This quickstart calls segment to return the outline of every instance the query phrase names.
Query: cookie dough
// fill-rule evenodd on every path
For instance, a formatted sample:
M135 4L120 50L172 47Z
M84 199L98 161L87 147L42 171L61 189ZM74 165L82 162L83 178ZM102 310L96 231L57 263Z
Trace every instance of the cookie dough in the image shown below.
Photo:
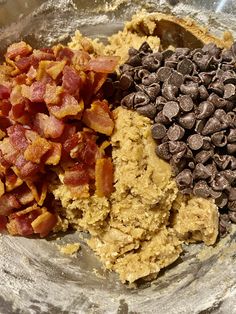
M115 130L111 138L112 146L112 156L115 172L115 179L114 192L109 199L104 197L100 198L95 195L87 199L75 199L63 182L63 176L58 169L60 181L53 181L51 185L51 191L59 203L58 210L61 219L56 229L66 230L70 226L76 229L89 232L91 236L88 243L107 269L116 271L119 275L122 282L133 282L141 278L154 278L160 270L174 262L180 255L182 251L182 244L202 241L208 245L215 244L218 232L218 211L214 201L193 196L184 196L180 194L172 177L170 165L156 156L155 151L155 144L150 133L150 120L133 111L129 111L120 107L114 111L115 125ZM132 18L131 22L127 22L123 30L108 39L109 43L106 47L97 40L91 40L84 37L77 31L70 44L70 48L82 48L94 54L120 55L122 64L127 58L129 47L138 48L146 40L155 51L161 48L180 46L201 46L205 43L214 42L220 47L229 46L233 39L229 36L221 40L209 34L206 29L197 26L193 21L180 19L176 17L159 13L148 14L141 12Z

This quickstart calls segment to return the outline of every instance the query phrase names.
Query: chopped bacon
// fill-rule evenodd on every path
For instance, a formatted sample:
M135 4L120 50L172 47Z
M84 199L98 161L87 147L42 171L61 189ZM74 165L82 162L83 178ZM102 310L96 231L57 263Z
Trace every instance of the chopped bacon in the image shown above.
M32 47L27 44L23 41L20 42L16 43L15 43L9 46L7 50L6 57L10 59L14 59L18 56L22 57L26 56L30 54L32 50Z
M4 231L6 228L6 227L8 220L6 216L0 215L0 232Z
M0 140L2 140L6 135L6 133L0 129Z
M7 117L9 112L11 108L11 102L10 104L9 100L5 99L1 100L0 101L0 116L4 116Z
M67 47L63 47L62 45L58 45L58 47L57 45L55 49L56 59L59 60L64 60L68 63L66 64L70 64L72 59L74 55L73 51Z
M86 70L91 71L102 73L113 73L116 68L120 59L119 57L115 56L101 56L92 59L89 61L86 67Z
M35 67L31 66L30 67L26 75L27 75L27 78L31 80L35 79L37 74L37 69L36 71Z
M96 94L98 92L105 82L107 77L107 74L105 73L95 73L93 85L93 94Z
M85 184L89 183L89 175L87 169L87 167L83 164L76 164L78 165L74 165L72 168L65 171L64 180L64 184L71 186L85 185Z
M40 237L44 237L48 235L52 230L55 226L58 220L57 216L47 211L45 211L45 212L38 216L31 224L34 231L34 233L39 233Z
M6 216L13 212L15 210L19 209L21 206L17 199L14 195L9 193L5 193L4 195L0 197L0 215L6 215Z
M12 105L11 110L9 112L9 116L12 120L17 121L25 114L25 102L23 102L21 103Z
M12 169L9 169L6 174L5 179L5 181L6 191L9 192L23 184L23 181L14 173Z
M34 197L30 189L24 184L23 185L16 189L13 193L14 194L21 205L26 205L33 202L34 201Z
M39 136L30 144L29 144L24 153L24 158L28 161L38 164L41 162L41 158L51 149L51 144L45 139Z
M32 56L26 56L28 57L23 57L15 61L15 63L18 69L22 72L27 72L31 66L33 62L33 60Z
M57 78L62 72L66 64L66 61L52 61L46 69L46 72L51 76L53 80L56 80Z
M31 86L23 85L22 84L22 88L21 92L23 97L27 98L32 102L43 102L44 100L44 95L46 91L46 84L42 82L33 82Z
M82 80L80 76L77 72L76 70L69 66L65 66L64 70L63 71L62 85L63 87L69 94L74 95L79 95L79 89L80 89L82 84Z
M61 158L62 152L62 145L63 144L59 143L50 142L51 146L51 148L46 154L44 160L45 158L45 164L48 165L55 165L59 164Z
M1 165L3 161L10 164L14 164L18 155L18 150L14 148L14 147L10 141L10 139L6 137L0 142L0 149L2 157L1 160ZM7 167L7 164L5 164L3 165Z
M26 149L28 145L28 142L25 136L25 132L26 130L22 125L16 124L12 126L11 125L8 129L7 127L7 133L9 137L11 143L15 149L20 151Z
M113 131L114 125L114 123L110 116L109 108L106 102L96 101L94 102L93 102L90 109L86 109L84 112L83 117L83 122L89 127L95 131L106 135L111 135Z
M43 51L43 49L37 50L38 49L34 49L32 54L35 60L39 61L46 60L55 60L55 57L52 51L48 50L47 52L47 50Z
M10 103L13 105L17 104L22 103L24 102L24 98L21 93L21 85L15 85L12 90L10 96Z
M62 119L66 117L75 116L76 116L83 111L84 107L84 104L82 99L78 102L74 97L69 94L64 94L62 98L62 100L61 105L49 106L49 110L51 114L52 114L58 119Z
M98 158L96 162L95 173L95 178L96 194L100 197L105 196L107 197L112 193L113 189L113 165L111 159L103 158L99 159Z
M40 171L40 167L39 165L25 159L23 155L22 156L21 154L17 156L15 164L19 172L19 175L21 179L31 178L31 179Z
M80 70L80 69L82 70L87 67L91 58L89 54L85 51L81 50L76 50L78 51L75 51L72 61L72 62L76 69Z
M5 86L0 84L0 99L6 99L10 97L10 95L11 91L9 87Z
M55 138L53 139L60 137L62 134L65 126L63 122L57 119L53 116L49 116L45 114L41 113L37 113L35 116L34 123L34 128L37 132L39 134L47 138Z
M64 92L64 88L63 87L50 84L47 84L46 87L46 91L44 96L44 100L47 105L56 105L60 103L61 94Z
M3 182L2 181L1 179L0 182L0 197L3 196L3 195L5 191L5 187Z

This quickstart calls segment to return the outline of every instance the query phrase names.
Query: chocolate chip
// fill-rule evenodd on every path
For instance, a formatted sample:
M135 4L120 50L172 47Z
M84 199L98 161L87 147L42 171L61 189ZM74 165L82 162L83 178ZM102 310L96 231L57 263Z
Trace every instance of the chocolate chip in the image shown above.
M205 101L200 103L197 109L197 119L202 119L210 117L210 116L214 113L215 109L214 105L209 101Z
M130 47L128 51L129 56L135 56L140 52L138 50L133 47Z
M156 147L156 152L157 156L158 156L163 159L166 160L170 160L172 156L169 151L169 146L168 142L160 144Z
M230 143L232 144L227 144L227 151L228 153L233 155L234 154L236 153L236 143Z
M135 71L136 75L136 79L138 80L139 79L141 80L146 77L149 77L150 73L147 69L140 68L140 69L137 70L139 71Z
M159 111L161 112L158 112L155 118L155 122L164 124L165 125L166 125L170 123L169 119L165 116L163 115L163 111Z
M179 105L182 111L187 112L191 111L193 109L194 105L192 100L190 96L188 95L182 95L178 97Z
M226 84L224 87L224 93L223 97L228 100L235 100L236 98L236 86L232 84Z
M182 58L188 55L190 51L190 49L188 48L179 47L175 49L175 55L178 57L179 61L181 57Z
M227 168L229 166L231 159L230 161L230 156L226 155L222 155L216 154L213 156L213 158L216 164L219 168L223 170Z
M213 190L218 191L228 190L230 189L230 185L228 180L220 173L218 173L217 175L216 173L215 179L211 182L211 186ZM228 197L227 198L228 200Z
M195 114L192 112L188 112L190 113L185 114L180 117L179 117L178 121L181 126L186 129L192 129L194 127L196 119L195 118Z
M214 153L214 151L212 150L203 150L199 152L195 155L195 159L196 163L200 163L204 164L209 161L209 159L213 157Z
M144 116L145 116L151 119L155 119L154 118L156 115L156 109L154 104L150 103L144 106L138 107L136 108L137 112Z
M208 89L209 91L214 93L220 96L223 96L224 92L224 84L219 80L212 82L208 85Z
M209 101L214 104L215 107L218 108L224 108L228 106L229 105L229 101L225 99L220 97L217 95L213 93L209 96L208 101Z
M159 95L160 91L160 85L158 83L154 83L150 85L145 88L145 91L148 95L151 101L155 101L157 96Z
M228 213L229 219L234 223L236 223L236 211L230 210ZM235 203L234 207L231 205L233 208L234 209L235 208L236 210L236 202L233 203Z
M179 62L175 61L168 60L164 62L164 66L174 69L176 69L176 68L178 64L178 63Z
M159 68L156 74L157 74L159 80L162 82L166 81L168 79L172 72L172 69L168 67L162 67L160 68Z
M232 211L235 212L236 212L236 201L229 201L227 205L228 209L232 212Z
M196 65L197 65L200 71L206 71L208 68L211 61L211 60L209 55L205 55L201 52L196 52L193 56L193 60Z
M126 108L133 109L134 105L134 100L136 93L133 93L129 94L122 99L121 102L121 106Z
M230 129L229 133L227 137L228 142L231 143L236 142L236 129Z
M188 167L191 169L194 169L195 167L195 163L192 161L188 163Z
M187 144L182 141L170 141L169 143L169 147L170 153L175 154L179 153L180 152L184 152L184 154L187 148Z
M213 148L211 141L211 138L207 136L203 136L203 142L202 149L205 150L212 150Z
M202 83L207 86L211 83L213 78L215 74L215 71L211 72L200 72L198 75Z
M119 67L121 74L125 73L126 72L133 73L134 67L128 64L124 64Z
M136 108L148 105L150 101L150 99L147 95L146 93L139 91L141 92L138 92L134 93L134 108Z
M236 172L232 170L229 169L221 171L221 173L228 181L231 185L232 185L234 181L236 178Z
M198 89L199 93L199 96L200 100L207 100L209 96L209 94L205 86L204 85L200 85Z
M152 127L151 129L152 137L157 140L159 140L163 138L164 138L164 135L165 137L167 131L165 126L163 124L159 123L155 123Z
M132 67L140 66L142 64L142 60L140 56L138 55L140 54L133 54L133 50L132 49L132 53L126 63L129 65L134 66ZM131 49L130 51L129 49L129 55L130 53Z
M189 169L185 169L179 173L176 177L176 181L177 185L179 188L181 190L185 188L187 188L192 187L193 181L193 177L191 171Z
M221 132L217 132L213 134L212 133L211 140L212 142L215 146L220 147L224 147L227 143L227 138L224 131L219 131Z
M185 56L182 61L178 63L177 67L177 71L183 74L184 75L191 75L193 71L194 67L193 62L187 58Z
M145 41L146 42L143 42L139 49L140 52L151 53L152 53L152 50L149 44Z
M166 50L162 52L162 55L163 59L167 59L171 57L174 53L174 51L172 50Z
M173 71L169 77L168 80L168 84L176 86L178 88L183 84L184 80L183 74L180 73L176 71Z
M164 97L160 96L159 95L156 99L155 104L157 111L161 111L163 109L164 105L167 101Z
M235 85L236 83L236 75L234 71L233 70L223 71L222 69L223 73L222 78L221 78L224 84L231 84Z
M199 84L195 83L190 82L189 84L183 84L180 86L180 90L183 94L188 95L193 99L196 99L198 95L199 91L198 90L198 85Z
M206 182L202 180L199 181L194 185L193 190L193 194L200 197L206 198L210 196L210 189Z
M179 114L179 106L177 102L171 101L167 101L169 102L166 102L163 108L163 115L167 117L170 121Z
M205 135L209 135L221 130L222 129L222 125L219 120L215 117L211 117L206 123L202 131L202 134Z
M120 87L122 90L126 90L130 88L131 87L133 83L133 79L132 76L128 75L130 74L124 73L125 74L121 75L120 80Z
M145 84L143 85L148 86L154 83L158 83L159 81L159 80L156 73L151 73L142 77L142 84Z
M185 131L181 126L174 124L168 129L167 134L167 135L170 141L177 141L183 138L183 137L185 133Z
M232 187L229 192L229 201L236 201L236 187Z
M143 67L147 69L151 72L153 72L160 68L161 62L158 58L151 54L152 55L148 55L144 57L143 56L142 63Z
M167 84L164 83L162 89L162 95L168 100L176 100L176 98L178 95L178 89L177 87L173 85Z
M235 170L236 168L236 157L232 156L229 156L229 161L230 159L229 166L231 170Z
M197 120L195 125L195 129L194 129L196 133L201 134L204 127L206 123L206 119L204 120Z
M211 176L211 172L210 169L205 166L201 163L197 163L193 172L193 175L194 179L206 179L210 177Z
M227 194L223 192L222 194L221 192L221 196L215 199L215 201L216 205L220 208L224 208L227 204L228 203L228 199Z
M214 56L219 56L221 53L221 49L218 47L213 43L207 43L209 44L205 44L202 49L204 51L202 52L207 52L209 55Z
M169 163L170 163L172 175L174 176L178 175L181 171L185 169L186 165L186 160L182 159L180 159L176 156L178 155L172 155L174 156L170 159ZM191 194L191 191L190 192Z
M187 139L187 142L189 146L192 150L198 150L202 147L203 143L203 137L199 134L192 134L194 135L190 135Z

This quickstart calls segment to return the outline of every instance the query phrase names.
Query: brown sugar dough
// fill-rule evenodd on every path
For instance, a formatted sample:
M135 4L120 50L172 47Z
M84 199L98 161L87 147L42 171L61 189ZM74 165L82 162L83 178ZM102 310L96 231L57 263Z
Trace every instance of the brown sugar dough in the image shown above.
M115 171L115 190L109 199L93 196L87 199L74 199L63 182L63 175L59 175L61 182L52 184L51 189L56 199L61 200L65 224L71 224L75 229L87 231L92 235L88 243L100 259L106 268L116 271L119 275L121 280L131 282L143 277L156 275L160 270L174 262L179 256L182 251L181 243L203 241L207 244L214 244L218 231L218 213L213 201L200 198L196 201L194 197L188 200L182 199L178 192L175 182L172 178L170 165L155 155L155 144L151 136L150 129L151 121L135 112L118 107L114 112L115 124L115 130L111 139L113 148L112 155Z

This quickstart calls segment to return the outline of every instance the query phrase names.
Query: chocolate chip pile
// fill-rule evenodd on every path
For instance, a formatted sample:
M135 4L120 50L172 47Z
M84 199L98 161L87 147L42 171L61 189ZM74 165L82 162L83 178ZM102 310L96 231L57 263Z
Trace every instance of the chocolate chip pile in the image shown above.
M139 50L131 48L129 52L129 59L120 69L119 92L122 96L121 105L127 108L136 110L141 114L148 117L154 121L152 128L152 136L157 142L156 154L170 163L179 189L185 194L192 194L206 198L210 197L214 199L221 212L220 232L225 234L231 221L236 222L236 105L236 43L228 50L223 50L212 44L206 45L202 48L191 50L187 48L178 48L174 51L168 50L161 52L153 52L148 44L144 43Z

